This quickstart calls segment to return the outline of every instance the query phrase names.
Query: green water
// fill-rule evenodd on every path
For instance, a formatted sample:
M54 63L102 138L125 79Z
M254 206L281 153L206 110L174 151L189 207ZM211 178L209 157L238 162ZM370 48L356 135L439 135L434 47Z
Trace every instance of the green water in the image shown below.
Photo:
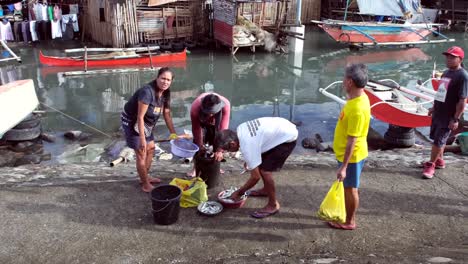
M190 105L194 98L202 92L214 91L228 98L232 105L232 113L231 128L235 128L239 123L261 116L281 116L296 122L301 122L299 140L314 133L320 133L325 140L331 140L337 116L341 107L318 92L318 89L342 78L345 65L351 62L362 62L368 65L372 79L391 78L403 85L412 87L418 79L425 80L430 77L435 61L440 69L444 69L444 58L441 53L452 45L458 45L468 50L468 41L463 39L463 34L448 33L449 36L457 39L456 43L425 45L420 48L404 49L384 48L353 52L334 42L323 32L310 28L306 30L303 58L294 58L290 55L259 52L252 54L249 49L241 50L233 57L226 48L215 51L201 50L193 50L184 65L174 65L175 79L171 87L172 95L171 107L176 129L181 133L184 129L190 129ZM137 89L154 78L156 73L150 72L127 73L63 78L58 72L77 70L72 68L41 67L38 61L39 49L48 55L62 56L63 48L80 47L79 43L54 42L32 46L11 46L24 59L22 64L11 63L0 68L0 78L3 83L17 79L34 79L39 100L45 104L40 107L47 111L43 121L44 129L59 135L68 130L82 130L93 133L93 138L104 140L104 136L65 116L44 106L51 106L107 134L118 132L120 124L119 116L126 99ZM157 129L157 138L165 138L169 133L161 121ZM372 125L378 132L384 132L387 125L373 119ZM328 91L341 95L341 90L337 88ZM421 129L422 133L427 135L427 129Z

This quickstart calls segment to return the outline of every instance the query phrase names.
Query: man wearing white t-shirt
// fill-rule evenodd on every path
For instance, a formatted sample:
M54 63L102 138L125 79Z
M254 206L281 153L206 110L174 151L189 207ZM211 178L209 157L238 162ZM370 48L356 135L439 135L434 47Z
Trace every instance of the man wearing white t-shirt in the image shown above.
M215 148L233 152L240 150L245 161L246 169L250 170L251 176L244 185L231 196L232 199L239 200L242 195L248 191L250 196L268 196L268 204L263 208L250 215L256 218L263 218L278 213L280 206L276 198L275 185L271 172L280 170L288 157L291 153L296 145L296 141L298 136L298 132L295 125L283 118L277 117L264 117L242 123L237 128L237 132L230 130L224 130L217 133L215 141ZM260 178L263 179L264 187L257 190L249 190L256 185Z

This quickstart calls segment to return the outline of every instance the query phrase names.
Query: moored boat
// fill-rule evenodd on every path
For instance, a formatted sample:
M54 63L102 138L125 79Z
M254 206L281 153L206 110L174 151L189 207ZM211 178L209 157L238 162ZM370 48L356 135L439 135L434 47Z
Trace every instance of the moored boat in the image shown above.
M49 66L64 66L85 67L85 63L89 67L112 66L148 65L146 66L150 66L153 64L160 64L164 63L185 61L187 52L185 48L183 51L179 52L168 53L148 54L149 53L141 54L136 53L121 55L123 54L109 53L111 54L88 55L85 61L85 56L75 57L64 57L46 56L40 51L39 57L41 64Z
M428 110L424 105L433 103L433 99L428 96L424 96L417 92L400 86L392 80L383 80L379 81L369 81L364 90L369 98L371 106L371 115L383 122L398 126L411 128L431 126L431 118L428 114ZM337 84L341 84L343 82L339 81L331 84L324 89L320 87L319 91L326 96L336 101L343 105L346 101L328 92L326 90ZM417 102L410 97L417 96L423 100L422 102Z
M449 39L438 31L442 24L429 23L425 20L424 23L412 23L409 17L413 14L421 13L421 8L420 3L401 2L392 0L371 1L369 0L358 0L359 14L381 17L393 17L392 22L362 21L364 22L347 21L348 8L352 1L347 0L347 6L343 20L338 20L328 19L321 21L312 20L311 22L315 23L337 42L359 47L385 45L383 46L421 44L447 42L451 42L455 39ZM443 39L436 40L428 38L431 34L442 37ZM396 17L406 17L405 23L398 23L402 20L397 20Z
M0 112L3 113L0 122L0 138L9 130L19 123L31 113L37 107L39 103L34 86L33 80L29 79L25 80L19 80L0 86Z

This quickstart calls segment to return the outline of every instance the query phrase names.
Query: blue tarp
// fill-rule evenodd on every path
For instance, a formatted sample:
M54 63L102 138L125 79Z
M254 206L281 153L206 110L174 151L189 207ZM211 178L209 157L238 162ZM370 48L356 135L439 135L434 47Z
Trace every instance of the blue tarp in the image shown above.
M400 16L400 17L404 15L404 13L411 12L412 14L416 14L420 5L420 0L361 0L357 0L359 8L359 12L362 14L374 15L391 16Z

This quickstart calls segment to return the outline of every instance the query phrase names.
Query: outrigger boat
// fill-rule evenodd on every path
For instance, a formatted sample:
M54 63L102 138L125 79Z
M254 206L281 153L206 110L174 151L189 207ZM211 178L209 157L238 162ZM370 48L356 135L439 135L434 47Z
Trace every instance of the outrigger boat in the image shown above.
M416 127L425 127L431 125L431 118L428 114L428 110L423 106L427 104L432 105L434 98L426 95L425 95L413 90L402 87L397 83L389 79L377 81L369 81L364 90L369 98L371 106L371 114L376 118L386 123L403 127L415 128ZM321 93L339 103L344 105L347 101L327 91L330 88L338 84L342 84L342 81L337 81L324 88L318 89ZM417 102L410 97L417 97L421 99L421 101Z
M20 80L8 83L0 86L0 112L2 112L2 116L0 124L0 138L9 130L18 124L34 110L35 110L39 103L36 93L33 80L30 79L26 80Z
M343 21L329 19L322 21L311 20L321 28L331 37L338 42L357 47L374 46L408 45L447 42L452 42L456 40L450 39L442 34L438 30L443 24L425 23L411 23L407 20L402 24L386 22L358 22L346 21L350 0L347 0L347 4ZM385 16L402 17L411 13L416 13L420 7L415 7L412 0L403 0L399 1L393 0L382 0L378 1L364 0L358 0L357 3L361 14L379 16ZM444 38L439 40L428 39L431 34Z
M128 48L124 49L116 48L85 48L65 50L66 53L84 52L84 56L74 57L62 57L46 56L41 51L39 57L41 64L48 66L63 66L84 67L117 66L144 65L153 66L153 64L157 64L180 61L186 61L186 49L180 52L168 53L151 53L151 51L158 50L159 46L154 47ZM107 54L88 54L88 52L107 52ZM146 52L143 54L137 53L139 52Z

